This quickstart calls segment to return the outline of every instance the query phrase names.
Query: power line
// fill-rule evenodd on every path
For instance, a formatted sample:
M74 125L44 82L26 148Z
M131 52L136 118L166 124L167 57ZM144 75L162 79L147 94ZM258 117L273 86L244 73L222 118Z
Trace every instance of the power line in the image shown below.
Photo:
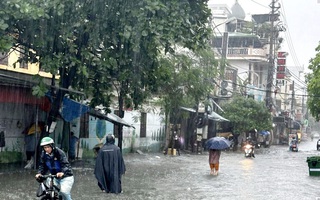
M269 8L269 7L262 4L254 0L251 0L252 2L265 8Z
M298 72L299 71L303 71L303 68L300 63L297 57L294 46L292 41L290 32L288 23L287 23L285 10L283 1L281 0L281 5L282 5L281 7L282 13L280 13L286 26L287 31L285 31L285 35L287 39L288 42L287 42L289 49L289 50L292 55L293 60L295 64L295 66L299 66Z
M304 82L291 71L291 70L287 68L288 72L289 71L293 78L294 78L306 87L308 85Z

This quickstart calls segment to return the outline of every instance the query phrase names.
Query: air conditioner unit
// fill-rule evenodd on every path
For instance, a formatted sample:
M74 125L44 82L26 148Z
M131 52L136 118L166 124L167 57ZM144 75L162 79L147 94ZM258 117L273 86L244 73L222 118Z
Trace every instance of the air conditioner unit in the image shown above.
M227 97L231 97L233 93L233 82L230 80L223 80L220 85L220 89L218 93L218 96Z

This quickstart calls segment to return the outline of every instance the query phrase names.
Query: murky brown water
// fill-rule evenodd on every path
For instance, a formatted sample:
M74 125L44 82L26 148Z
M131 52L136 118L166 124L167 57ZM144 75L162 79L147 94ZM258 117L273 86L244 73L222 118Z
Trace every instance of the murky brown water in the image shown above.
M244 158L242 152L222 152L220 167L220 174L217 176L209 176L208 155L192 155L184 154L175 157L158 154L141 155L137 154L130 154L125 156L127 171L123 178L123 189L124 193L118 195L102 193L99 189L93 174L93 163L77 163L74 165L75 177L75 183L72 192L72 196L74 200L127 199L140 200L157 199L161 200L172 199L176 200L185 199L189 200L199 199L203 200L220 199L260 200L269 199L280 200L293 199L314 200L320 196L319 188L320 182L320 177L313 177L308 175L308 166L306 162L306 157L320 154L316 151L313 143L309 142L300 145L300 151L296 153L288 151L287 146L274 146L270 148L257 150L255 159ZM34 178L35 171L19 170L12 172L0 173L0 199L10 200L17 199L36 199L35 192L38 185Z

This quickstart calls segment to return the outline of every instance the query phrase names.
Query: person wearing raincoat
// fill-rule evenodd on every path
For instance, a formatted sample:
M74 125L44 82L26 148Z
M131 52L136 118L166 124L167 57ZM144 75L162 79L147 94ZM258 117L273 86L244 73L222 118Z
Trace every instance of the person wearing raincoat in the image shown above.
M109 193L115 193L117 194L122 192L121 181L121 176L126 172L125 164L119 147L114 144L115 140L114 135L108 134L106 138L106 142L101 148L98 153L95 166L94 173L97 180L99 188L104 192Z
M214 149L210 149L209 152L209 163L211 171L210 170L210 175L218 175L219 169L219 163L221 152L221 150Z

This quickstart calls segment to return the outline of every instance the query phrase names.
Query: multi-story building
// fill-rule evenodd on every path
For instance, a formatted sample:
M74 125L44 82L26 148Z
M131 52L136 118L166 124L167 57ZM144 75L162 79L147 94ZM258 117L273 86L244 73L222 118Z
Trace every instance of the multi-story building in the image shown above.
M247 27L251 22L245 20L246 14L237 1L230 10L227 5L221 4L208 5L212 10L213 15L212 24L213 30L216 36L213 40L212 44L218 55L227 60L227 64L224 75L221 78L220 82L227 82L228 91L227 95L218 92L218 95L225 96L230 96L232 92L241 92L251 96L258 101L265 101L265 94L269 64L268 61L268 55L269 47L266 39L260 37L253 32L254 30L249 30Z
M282 40L279 36L279 32L284 31L284 27L282 27L280 22L275 23L272 28L270 20L278 21L278 13L273 16L269 14L262 14L252 15L250 20L239 3L235 0L235 4L230 8L224 4L217 4L209 5L212 11L212 27L216 37L211 41L216 53L222 60L226 60L225 70L218 81L221 89L216 94L220 97L231 97L234 92L252 97L258 101L266 101L268 87L268 83L272 81L272 85L271 89L272 105L269 105L273 115L274 121L274 143L279 143L279 135L285 135L288 139L288 134L292 132L293 124L301 124L303 113L304 100L299 96L292 95L295 89L294 82L290 73L286 68L286 60L287 52L278 52L281 44ZM268 75L270 66L274 68L272 80ZM273 50L270 51L271 44L271 37L270 30L274 31L272 43ZM274 61L271 66L270 58ZM223 92L224 88L228 92Z
M220 97L231 97L234 92L249 96L258 101L266 101L268 87L268 83L272 80L271 94L272 100L272 106L270 105L274 119L274 132L275 140L281 134L288 135L288 119L293 122L302 120L301 117L303 100L299 97L291 95L294 87L291 75L286 69L285 63L285 59L288 54L285 52L278 52L282 40L279 37L279 32L284 29L277 22L273 28L269 20L278 21L278 15L271 16L270 14L252 15L249 20L240 4L236 1L230 10L226 4L217 4L209 5L213 13L212 25L215 36L212 43L217 55L223 60L226 60L225 70L218 81L221 89L215 94ZM270 59L274 59L274 75L272 79L268 76L268 70L271 64ZM274 31L272 56L270 55L271 37L270 30ZM228 92L222 92L224 88ZM273 142L278 143L279 139ZM284 117L284 113L289 115Z

